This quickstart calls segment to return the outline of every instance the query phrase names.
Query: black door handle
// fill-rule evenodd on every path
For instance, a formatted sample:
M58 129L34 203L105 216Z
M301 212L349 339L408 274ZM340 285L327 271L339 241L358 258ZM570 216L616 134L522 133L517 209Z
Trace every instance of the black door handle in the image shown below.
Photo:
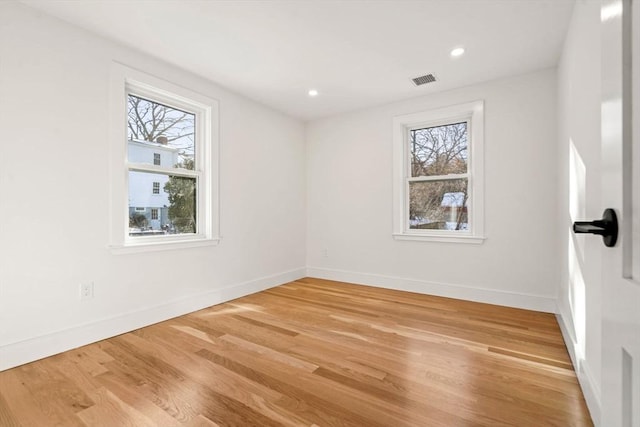
M603 218L601 220L589 221L574 221L573 228L574 233L586 233L600 235L602 236L605 246L612 247L616 245L618 233L618 223L616 214L613 209L606 209L603 214Z

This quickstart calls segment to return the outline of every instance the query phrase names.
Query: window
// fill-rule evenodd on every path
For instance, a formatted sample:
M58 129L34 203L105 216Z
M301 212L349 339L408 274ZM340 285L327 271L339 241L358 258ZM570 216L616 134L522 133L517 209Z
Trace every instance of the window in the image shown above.
M199 186L203 176L202 162L198 162L200 156L198 139L204 132L198 132L200 109L196 106L165 94L152 93L136 85L127 85L127 125L128 133L127 142L129 181L129 211L134 206L157 204L168 206L167 224L161 224L158 228L168 225L173 235L194 235L198 233L198 225L203 211L198 209L198 203L206 203L203 197L198 198ZM147 153L162 150L166 157L171 159L170 165L156 165L156 154L153 155L153 165L147 163L151 157ZM141 189L151 181L153 195L160 195L161 182L164 190L163 200L146 200L146 192ZM140 234L136 227L131 227L128 237L139 238ZM151 209L152 219L158 220L158 210ZM154 236L153 227L147 231L147 236Z
M468 198L468 121L425 127L421 126L408 129L410 173L408 177L409 213L408 229L451 230L468 230L467 202Z
M112 139L111 207L112 227L111 247L116 252L134 252L216 244L218 240L218 197L217 152L218 105L215 100L184 88L184 83L179 86L118 64L112 64ZM137 212L139 207L149 208L152 222L146 223Z
M397 117L394 120L394 238L401 240L421 240L479 243L484 239L483 230L483 101L471 103Z

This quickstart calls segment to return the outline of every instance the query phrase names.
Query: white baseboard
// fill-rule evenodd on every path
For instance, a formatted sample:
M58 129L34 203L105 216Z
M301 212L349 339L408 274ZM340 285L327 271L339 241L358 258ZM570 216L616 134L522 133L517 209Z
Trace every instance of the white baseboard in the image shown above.
M601 395L600 389L593 379L588 363L584 360L579 360L576 356L576 348L577 342L570 328L567 327L568 323L562 314L561 309L556 315L562 334L564 340L572 362L593 422L596 427L600 427L601 407L600 397Z
M200 294L189 296L150 308L118 315L37 337L0 346L0 371L34 361L143 327L260 291L305 277L306 271L304 267L274 275L260 278Z
M398 290L465 300L498 305L551 313L556 313L556 299L543 296L508 292L492 289L473 287L463 285L431 282L420 280L357 272L323 268L307 267L307 276L329 280L333 280Z

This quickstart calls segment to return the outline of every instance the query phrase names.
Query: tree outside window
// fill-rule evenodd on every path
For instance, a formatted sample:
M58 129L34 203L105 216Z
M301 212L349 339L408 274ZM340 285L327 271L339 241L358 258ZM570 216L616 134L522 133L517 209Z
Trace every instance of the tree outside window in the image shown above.
M128 138L131 143L135 143L143 149L146 143L151 151L156 148L164 149L175 159L165 172L157 169L147 171L130 173L130 193L136 193L137 183L153 177L153 194L158 195L163 192L167 199L167 206L149 206L153 220L163 219L158 229L166 233L180 234L197 232L197 208L196 199L197 175L179 173L180 170L195 171L195 137L196 117L194 113L170 106L166 104L129 93L127 106L128 110ZM153 151L152 164L160 167L161 154ZM161 219L157 212L165 208L167 213ZM141 224L140 219L130 218L130 223ZM139 230L133 230L130 235L139 235ZM135 194L130 194L130 200L135 199Z
M468 169L468 125L466 121L458 123L409 130L411 179L409 183L409 226L414 229L430 229L463 230L468 229L467 208L468 194L468 180L466 176Z

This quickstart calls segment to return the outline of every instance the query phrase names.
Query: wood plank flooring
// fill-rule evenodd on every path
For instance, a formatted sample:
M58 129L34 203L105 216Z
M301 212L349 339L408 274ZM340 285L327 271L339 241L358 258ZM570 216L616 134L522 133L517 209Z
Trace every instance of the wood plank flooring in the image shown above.
M361 426L365 427L436 426L592 426L591 421L554 315L309 278L307 278L138 330L0 373L0 426L220 426Z

